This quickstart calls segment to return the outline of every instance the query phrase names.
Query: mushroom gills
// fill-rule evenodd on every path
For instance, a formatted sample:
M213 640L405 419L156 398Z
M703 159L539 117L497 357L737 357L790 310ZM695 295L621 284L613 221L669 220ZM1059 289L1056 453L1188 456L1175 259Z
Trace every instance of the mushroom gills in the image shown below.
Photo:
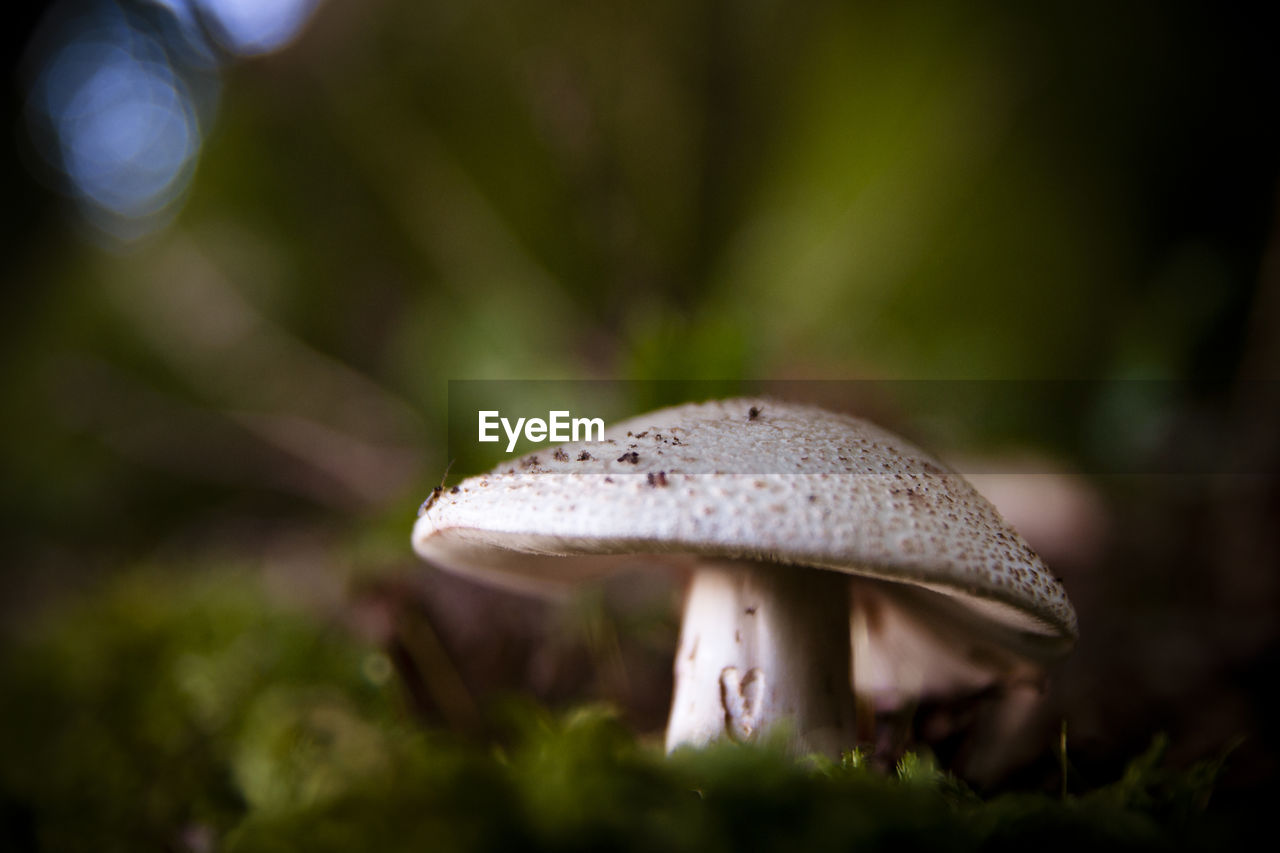
M1043 668L1036 663L1038 651L1034 636L978 618L971 610L957 606L954 596L902 584L860 579L849 584L850 610L851 680L861 708L889 713L922 700L975 694L995 684L1037 684L1043 677Z

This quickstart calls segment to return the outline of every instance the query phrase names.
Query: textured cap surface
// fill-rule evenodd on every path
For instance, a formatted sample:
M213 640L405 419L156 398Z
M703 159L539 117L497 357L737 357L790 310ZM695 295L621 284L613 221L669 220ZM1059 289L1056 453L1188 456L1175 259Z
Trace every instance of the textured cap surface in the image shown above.
M421 556L444 569L496 579L568 583L659 555L666 560L702 557L763 560L802 567L816 567L913 585L945 594L995 630L1003 630L1034 653L1049 655L1067 649L1076 634L1076 616L1062 586L1035 553L968 482L908 442L864 420L812 407L765 399L734 399L676 406L618 423L606 431L604 441L566 444L522 457L440 493L416 522L412 542Z

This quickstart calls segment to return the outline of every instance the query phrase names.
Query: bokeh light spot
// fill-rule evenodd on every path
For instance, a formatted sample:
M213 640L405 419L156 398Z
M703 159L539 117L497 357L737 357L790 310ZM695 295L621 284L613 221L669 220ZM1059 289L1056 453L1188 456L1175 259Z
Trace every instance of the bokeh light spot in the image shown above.
M78 202L84 218L99 231L119 240L132 240L152 232L171 220L191 183L202 144L202 132L217 104L222 66L235 55L258 54L277 49L294 38L315 9L316 0L137 0L129 2L63 0L52 7L32 55L27 121L36 150L53 173L53 180Z
M264 53L279 49L296 37L316 5L316 0L195 0L204 16L216 33L224 48L238 54L249 55Z
M166 64L141 61L119 50L111 50L103 62L76 81L65 113L55 116L64 168L78 192L108 211L132 218L150 215L164 207L185 189L199 142L199 132L183 87Z

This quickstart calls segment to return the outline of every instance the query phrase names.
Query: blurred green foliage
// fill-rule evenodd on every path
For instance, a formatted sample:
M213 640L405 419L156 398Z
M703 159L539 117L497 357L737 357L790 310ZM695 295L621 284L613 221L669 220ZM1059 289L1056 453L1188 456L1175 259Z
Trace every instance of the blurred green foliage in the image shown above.
M1163 767L1159 742L1115 783L1076 797L1021 793L984 800L921 755L908 754L890 774L875 769L857 752L837 763L815 755L798 761L773 742L680 750L669 757L635 739L606 708L584 708L559 717L515 699L494 708L494 739L487 744L417 728L404 714L387 661L343 631L279 604L248 576L182 579L151 570L132 574L79 599L3 659L6 691L0 698L0 826L8 849L410 850L730 850L930 848L952 850L1120 845L1135 849L1211 848L1223 838L1207 807L1218 763L1176 772Z
M134 849L172 844L184 826L206 826L220 833L236 823L247 808L269 809L323 800L376 771L394 731L395 692L388 687L389 669L376 684L367 676L379 653L352 643L344 634L267 600L258 583L232 573L186 580L147 571L132 574L62 608L19 645L6 650L1 671L6 688L0 699L0 764L12 831L29 821L42 843L58 848Z
M713 379L723 395L743 381L785 378L998 379L1231 376L1243 350L1276 177L1275 132L1264 130L1271 52L1253 22L1198 3L1157 10L1096 4L804 2L598 4L386 0L375 4L323 3L301 40L278 54L224 69L225 87L186 206L168 231L113 253L83 243L63 219L13 213L21 239L7 256L8 318L0 380L8 405L0 429L0 517L23 562L73 574L80 560L125 561L178 527L206 525L211 513L345 528L407 517L447 466L447 380L541 378L671 380L618 405L625 414L680 400L679 383ZM1002 431L1017 395L992 385L960 419L956 445L996 436L1024 445L1090 424L1092 408L1051 404ZM478 472L467 458L453 475Z

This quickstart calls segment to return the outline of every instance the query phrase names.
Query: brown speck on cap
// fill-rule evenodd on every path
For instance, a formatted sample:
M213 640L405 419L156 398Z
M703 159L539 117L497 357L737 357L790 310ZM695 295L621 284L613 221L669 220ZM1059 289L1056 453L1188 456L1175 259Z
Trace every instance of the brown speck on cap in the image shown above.
M577 456L577 461L590 461L592 458L591 454L588 451L584 450Z
M569 457L567 453L563 449L557 448L553 453L553 458L558 461L568 461Z
M751 406L748 410L748 420L753 421L758 418L762 411L761 407L755 406Z
M624 453L615 461L633 464L638 464L640 460L639 454L633 451L631 452Z

